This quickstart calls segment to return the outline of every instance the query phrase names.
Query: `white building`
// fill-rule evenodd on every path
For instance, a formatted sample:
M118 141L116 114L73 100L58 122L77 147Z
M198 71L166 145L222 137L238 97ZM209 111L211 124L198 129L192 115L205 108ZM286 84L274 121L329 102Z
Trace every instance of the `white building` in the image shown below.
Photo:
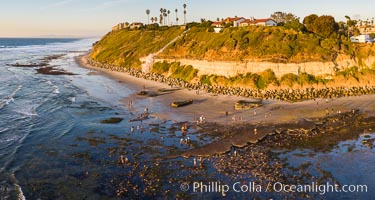
M277 22L270 18L264 19L259 19L249 18L251 19L247 19L241 22L239 25L243 27L246 26L277 26Z
M240 23L246 20L245 18L241 17L236 17L234 18L227 18L225 19L225 23L231 23L231 22L233 23L233 27L238 27Z
M127 22L123 23L120 23L112 27L112 31L115 31L127 28L129 27L129 23Z
M223 23L225 22L219 21L215 21L217 22L213 22L212 25L213 26L218 28L222 28L223 27Z
M356 43L361 43L374 42L374 38L373 40L368 34L365 35L353 36L350 38L351 42Z
M256 25L261 26L277 26L277 22L272 19L268 18L269 19L259 19L255 20L256 24Z
M141 28L143 25L143 23L138 22L134 22L130 25L130 29Z

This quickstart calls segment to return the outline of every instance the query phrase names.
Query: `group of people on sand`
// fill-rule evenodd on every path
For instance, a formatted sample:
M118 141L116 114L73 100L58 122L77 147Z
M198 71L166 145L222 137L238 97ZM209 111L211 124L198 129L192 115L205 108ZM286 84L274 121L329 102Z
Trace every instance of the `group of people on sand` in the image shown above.
M141 132L142 134L144 130L144 129L142 125L137 125L136 128L136 130ZM132 133L134 133L135 129L135 127L133 126L131 126L130 131Z
M182 138L180 139L180 143L181 145L185 144L189 145L191 141L189 136L188 136L184 138Z
M144 113L139 114L137 117L138 118L130 119L129 122L140 121L141 125L143 121L144 120L149 118L149 110L147 106L144 110ZM137 131L139 131L143 132L143 127L140 125L137 126ZM132 133L134 133L135 129L135 127L133 126L131 126L130 131ZM133 105L132 104L132 101L129 101L129 106Z

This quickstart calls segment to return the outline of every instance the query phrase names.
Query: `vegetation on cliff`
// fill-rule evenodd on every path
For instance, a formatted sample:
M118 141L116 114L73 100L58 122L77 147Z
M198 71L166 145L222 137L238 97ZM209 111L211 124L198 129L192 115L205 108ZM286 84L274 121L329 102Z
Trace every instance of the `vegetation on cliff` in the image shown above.
M179 62L169 63L165 61L163 62L158 62L154 64L151 71L155 73L161 74L165 74L166 76L187 81L188 82L192 81L195 78L197 78L198 70L193 68L191 65L186 66L182 65Z
M91 57L95 60L103 63L110 64L123 67L128 67L140 69L142 64L139 59L148 55L151 53L154 53L158 51L164 46L183 32L179 27L149 27L149 28L133 30L127 29L116 31L111 32L106 35L98 42L94 45L92 50Z
M258 61L267 61L281 63L291 62L296 63L315 61L331 61L335 59L338 54L353 55L353 47L347 36L338 32L337 25L332 18L323 16L319 17L313 15L306 17L306 27L297 20L290 21L283 26L271 27L254 26L242 27L227 27L218 33L214 33L214 29L209 21L205 21L201 23L192 23L188 24L189 32L165 49L158 57L164 58L181 59L181 58L207 60L212 61L243 61L247 60ZM139 68L141 64L139 59L159 50L165 45L184 31L178 27L159 27L155 24L136 30L125 29L112 32L103 37L102 40L95 44L91 56L98 61L119 66Z
M225 61L243 61L248 60L284 63L290 62L297 63L312 61L332 61L339 54L351 54L352 46L345 36L340 36L329 38L324 38L314 33L303 32L292 29L288 29L284 27L260 27L251 26L247 27L236 27L223 29L219 34L212 31L212 27L192 27L188 33L164 51L160 56L163 58L181 58L205 60L216 61L214 60Z
M282 26L272 27L257 26L237 27L227 27L222 29L219 33L215 33L210 21L204 21L201 23L191 23L187 25L189 29L188 33L166 48L158 57L169 59L193 59L213 61L251 61L283 63L297 63L317 61L318 62L334 62L338 55L343 55L349 58L354 58L361 49L352 44L348 38L347 32L344 26L339 26L331 16L318 16L313 14L305 17L302 24L296 19L291 20ZM136 30L126 29L111 32L102 38L102 40L95 44L91 55L93 59L104 63L127 67L140 68L141 64L140 58L144 57L151 53L155 53L183 32L183 30L176 26L172 27L158 27L156 23Z
M306 85L318 85L333 84L340 82L354 82L364 84L373 84L375 71L375 66L365 66L364 61L371 56L375 56L375 49L374 44L352 44L349 40L345 27L340 25L330 16L309 15L300 23L298 18L292 16L288 21L282 22L283 26L271 27L258 26L238 27L225 27L217 34L211 24L212 22L203 20L202 23L191 23L186 26L190 29L186 34L182 34L184 30L177 26L171 27L159 27L156 23L139 29L127 29L110 32L94 45L91 58L102 63L114 65L122 67L140 69L142 64L140 59L157 52L178 36L182 36L166 48L157 58L173 60L184 59L193 59L213 61L236 61L241 62L250 61L284 63L321 62L331 62L335 63L339 55L354 60L357 65L337 73L328 79L324 77L317 77L308 73L292 74L287 74L277 78L271 69L260 73L250 73L238 75L234 77L228 77L213 75L203 75L198 78L198 71L191 66L184 66L177 62L158 62L153 65L152 72L191 82L199 82L210 85L220 85L232 87L241 87L263 89L271 87L300 87Z

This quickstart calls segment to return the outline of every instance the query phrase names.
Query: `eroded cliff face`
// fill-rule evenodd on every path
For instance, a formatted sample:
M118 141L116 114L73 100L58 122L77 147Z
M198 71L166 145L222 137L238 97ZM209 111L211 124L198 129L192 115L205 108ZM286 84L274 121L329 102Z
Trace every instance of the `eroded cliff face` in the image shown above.
M329 38L323 39L311 33L300 33L280 27L250 27L243 29L226 29L220 34L209 32L205 27L194 27L185 32L178 27L166 27L154 30L143 29L139 30L123 30L111 32L94 45L91 58L99 62L126 68L142 69L143 72L149 72L153 64L158 61L179 62L183 65L190 65L199 71L198 75L216 75L229 77L249 73L258 73L270 69L279 77L290 73L297 74L303 72L318 76L328 76L339 70L355 66L362 67L366 66L375 68L375 44L353 44L346 40Z
M274 72L276 76L280 77L285 74L292 73L296 74L304 72L317 76L332 75L335 71L340 70L354 66L358 66L358 62L354 58L352 59L347 56L338 56L335 61L327 62L315 62L293 63L277 63L267 62L245 61L241 62L229 61L210 61L202 60L180 59L155 59L155 62L161 62L165 61L170 62L179 62L183 65L190 65L199 70L198 75L211 75L211 74L224 76L229 77L235 76L239 74L254 73L262 72L268 69L270 69ZM369 67L373 66L375 62L375 56L372 56L362 60L362 64Z

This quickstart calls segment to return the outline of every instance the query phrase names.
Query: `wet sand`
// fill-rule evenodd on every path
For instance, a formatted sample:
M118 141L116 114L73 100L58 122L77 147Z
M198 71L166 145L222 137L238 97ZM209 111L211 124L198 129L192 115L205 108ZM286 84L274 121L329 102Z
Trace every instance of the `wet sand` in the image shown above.
M78 58L79 64L84 67L94 69L112 77L134 88L138 88L139 92L145 87L147 91L159 93L159 96L151 97L144 97L134 94L133 98L154 98L162 102L167 106L174 101L193 99L195 103L184 107L176 108L168 107L163 112L154 114L161 119L170 119L171 113L180 116L175 120L189 120L204 115L207 121L223 124L233 124L233 117L236 118L234 123L244 122L254 124L276 124L295 123L302 119L310 120L309 119L325 117L327 114L327 108L329 115L335 114L340 111L343 112L358 109L364 114L371 116L375 116L375 95L368 95L353 97L345 97L333 99L318 99L292 103L274 100L262 100L263 105L262 107L245 110L234 110L234 104L239 100L245 100L248 98L233 96L215 95L200 91L198 95L195 91L182 88L172 88L166 84L157 82L134 77L125 73L106 70L106 69L97 68L87 65L86 56ZM175 89L174 91L164 92L157 92L161 89ZM125 98L122 102L127 106L129 98Z

